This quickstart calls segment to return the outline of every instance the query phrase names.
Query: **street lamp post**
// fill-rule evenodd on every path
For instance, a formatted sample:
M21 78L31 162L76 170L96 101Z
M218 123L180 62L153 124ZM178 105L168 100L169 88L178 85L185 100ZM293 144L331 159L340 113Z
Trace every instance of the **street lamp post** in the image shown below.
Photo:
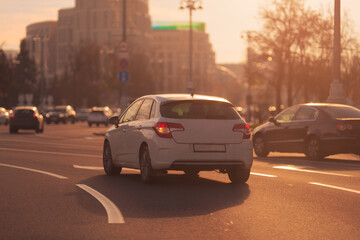
M334 35L333 58L333 81L331 85L330 92L328 100L328 102L339 103L346 103L346 99L344 93L343 86L340 81L341 77L341 41L341 35L340 31L341 27L341 14L340 7L341 9L341 4L340 0L335 0L334 5Z
M187 89L192 92L191 93L193 96L194 92L194 84L192 76L192 47L193 49L192 40L193 36L192 35L192 12L195 10L201 10L202 8L202 1L200 0L180 0L180 9L183 10L186 8L190 9L189 10L189 79L187 83Z

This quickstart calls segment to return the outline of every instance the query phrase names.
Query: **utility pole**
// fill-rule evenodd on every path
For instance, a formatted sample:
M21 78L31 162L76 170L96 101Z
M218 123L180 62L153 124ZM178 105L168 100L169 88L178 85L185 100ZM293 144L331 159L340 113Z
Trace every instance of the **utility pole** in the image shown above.
M190 9L189 10L189 78L187 84L187 88L191 93L193 96L194 92L194 83L192 73L193 63L192 65L193 45L193 40L192 21L192 14L194 10L200 10L202 9L202 5L201 0L180 0L180 10L184 10L186 8Z
M128 93L128 87L129 73L127 70L127 65L124 70L123 68L119 73L119 79L121 88L120 105L121 111L123 112L126 108L128 104L128 96L127 91ZM122 49L119 50L122 51L128 52L127 42L127 33L126 29L127 19L126 11L127 7L127 1L123 0L122 13L123 18L122 21L122 41L121 45L123 45ZM127 56L126 58L122 58L121 61L126 61L128 64L128 61Z
M331 103L346 103L346 98L344 94L343 86L340 80L341 78L341 31L340 33L341 25L341 4L340 0L335 0L334 5L334 35L333 58L333 81L331 85L330 92L329 96L327 101Z

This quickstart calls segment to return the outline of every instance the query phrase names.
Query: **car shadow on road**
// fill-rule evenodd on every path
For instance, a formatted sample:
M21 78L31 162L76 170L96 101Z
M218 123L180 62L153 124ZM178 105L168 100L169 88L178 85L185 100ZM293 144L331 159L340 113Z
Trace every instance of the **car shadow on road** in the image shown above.
M309 160L305 157L295 156L273 156L269 157L254 157L254 160L261 162L268 163L274 165L293 165L301 167L302 166L311 167L311 170L322 170L343 171L351 171L360 169L360 161L356 160L345 160L334 158L330 156L322 160L318 161L313 161Z
M168 175L155 178L151 185L142 183L138 174L122 174L118 176L111 176L101 175L90 178L81 182L95 189L104 195L116 204L126 218L155 218L184 217L210 214L219 210L240 205L250 196L250 190L247 184L238 185L201 178L194 179L190 179L183 175L168 174ZM82 194L78 194L80 204L83 202L84 209L88 207L85 201L81 201Z

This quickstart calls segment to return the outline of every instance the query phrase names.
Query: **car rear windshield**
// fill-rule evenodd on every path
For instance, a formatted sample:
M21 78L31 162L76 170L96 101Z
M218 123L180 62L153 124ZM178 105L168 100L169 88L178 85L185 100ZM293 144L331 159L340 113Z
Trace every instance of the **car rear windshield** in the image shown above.
M360 110L357 109L352 107L334 106L330 106L332 107L325 107L324 110L329 114L331 118L360 118Z
M182 101L174 101L166 103L160 106L160 112L163 117L179 119L240 119L239 115L231 104L225 102L221 102L205 100L184 100Z
M25 115L33 115L34 113L34 111L33 110L25 109L18 109L20 110L15 110L15 114L16 116Z

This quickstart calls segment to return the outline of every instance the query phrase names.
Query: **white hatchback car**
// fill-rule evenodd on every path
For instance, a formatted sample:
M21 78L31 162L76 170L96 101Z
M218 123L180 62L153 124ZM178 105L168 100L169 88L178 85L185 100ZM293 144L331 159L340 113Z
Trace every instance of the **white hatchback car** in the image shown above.
M167 172L164 170L180 170L191 176L197 176L200 171L218 170L223 173L227 173L230 180L234 183L244 183L248 180L253 160L253 154L250 129L230 102L222 98L198 95L193 96L185 94L170 94L166 95L148 95L137 99L126 109L120 117L116 116L110 117L109 122L114 125L109 128L105 136L103 152L103 164L106 174L110 175L119 174L124 167L140 169L142 182L150 182L152 176L160 172Z

